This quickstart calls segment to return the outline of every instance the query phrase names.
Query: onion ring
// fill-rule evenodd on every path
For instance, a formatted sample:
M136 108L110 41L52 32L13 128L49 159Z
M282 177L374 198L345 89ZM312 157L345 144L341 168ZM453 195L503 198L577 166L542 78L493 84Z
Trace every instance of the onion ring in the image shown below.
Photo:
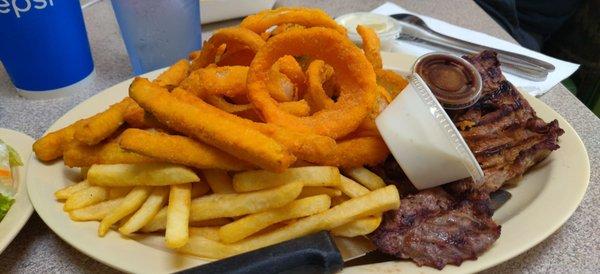
M224 67L215 67L198 69L194 71L185 79L181 82L180 86L189 91L202 98L211 95L224 95L228 97L233 97L247 94L246 82L246 78L248 71L248 67L242 66L226 66Z
M392 70L381 69L375 71L377 78L377 84L385 88L390 96L394 98L405 88L408 83L406 79Z
M235 104L231 103L226 100L222 96L216 95L210 95L203 98L207 101L206 102L220 109L229 113L234 113L234 114L254 109L254 107L250 104Z
M248 48L243 48L235 51L228 48L217 63L218 66L249 66L254 58L255 52Z
M283 23L285 24L278 25L271 31L269 32L268 30L262 33L261 36L266 41L272 37L282 33L289 30L294 29L300 28L304 28L306 27L298 24L290 23Z
M268 122L295 129L304 132L311 132L335 138L342 137L355 130L361 122L369 113L375 100L375 74L371 65L360 50L346 37L331 29L315 27L314 28L290 30L270 39L266 44L256 55L250 67L247 80L249 99L261 113L263 118ZM296 117L284 111L277 107L277 101L270 97L267 87L269 68L279 57L284 55L301 56L306 55L323 60L334 68L340 87L340 95L337 101L331 108L317 112L307 117Z
M236 27L232 27L230 28L225 28L215 32L209 40L205 42L202 50L197 58L192 61L191 70L203 68L210 64L215 62L219 47L223 44L228 44L229 46L236 45L242 45L253 51L255 53L265 44L264 40L257 34L244 28Z
M346 29L342 26L336 23L328 14L321 10L313 8L287 7L284 7L271 10L265 10L253 15L247 16L240 24L241 27L254 31L256 33L262 33L269 29L270 27L287 23L300 25L308 27L324 27L336 30L338 32L343 35L346 35Z
M197 58L201 55L201 50L198 50L190 52L188 56L188 60L192 61L193 60Z
M272 97L279 102L287 102L295 100L298 98L300 90L304 90L305 75L300 66L293 56L287 55L277 60L270 69L269 76L269 81L267 84Z
M334 100L329 97L323 86L326 81L330 79L333 75L334 71L332 67L326 64L321 60L316 60L311 62L306 72L308 80L308 86L307 91L304 97L308 103L312 111L317 111L325 109L330 109L335 104Z
M362 25L358 25L356 30L361 37L362 41L362 46L364 53L366 57L372 65L375 70L381 69L383 66L381 57L380 52L380 41L375 31L371 28Z
M302 117L304 117L310 115L311 109L308 103L304 100L301 100L297 101L285 102L279 103L279 108L295 116Z
M248 114L255 111L255 109L252 104L237 104L231 103L221 96L217 95L210 95L203 98L206 102L224 111L238 115L254 117ZM301 117L310 115L310 108L304 99L299 101L285 102L279 104L280 108L293 115Z

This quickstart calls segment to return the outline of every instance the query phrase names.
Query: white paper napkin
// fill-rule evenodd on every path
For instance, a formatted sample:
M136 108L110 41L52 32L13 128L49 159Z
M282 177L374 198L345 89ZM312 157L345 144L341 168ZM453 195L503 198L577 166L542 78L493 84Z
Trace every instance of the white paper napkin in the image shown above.
M393 3L387 2L371 12L386 15L401 13L408 13L417 15L422 18L431 29L449 36L486 46L505 50L525 55L552 63L555 67L554 71L549 73L547 79L542 82L531 81L505 72L506 78L516 86L535 96L544 94L561 81L568 77L578 69L579 65L554 58L525 48L519 45L502 40L486 34L459 27L436 19L418 14L408 11ZM393 51L419 56L433 51L432 49L426 48L414 43L397 40L392 50Z

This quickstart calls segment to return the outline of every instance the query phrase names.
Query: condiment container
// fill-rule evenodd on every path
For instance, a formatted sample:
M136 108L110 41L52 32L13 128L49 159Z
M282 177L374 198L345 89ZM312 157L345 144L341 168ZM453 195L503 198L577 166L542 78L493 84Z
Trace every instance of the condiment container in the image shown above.
M388 16L366 12L357 12L343 15L336 18L336 22L347 29L349 38L354 42L359 45L362 43L361 37L356 30L357 25L364 25L373 29L377 34L381 43L381 49L388 51L391 49L394 41L399 35L401 28L400 24L394 19Z
M415 187L419 189L426 189L469 177L476 182L480 182L485 178L482 170L473 154L448 115L422 76L414 72L426 75L429 83L437 83L444 88L443 79L434 79L434 77L449 77L455 80L456 75L450 76L453 72L433 72L439 76L433 76L431 67L422 67L418 64L442 60L451 61L456 65L465 65L464 69L467 77L478 77L479 75L473 65L455 60L460 58L444 54L437 54L435 58L428 54L418 59L413 68L413 73L408 76L409 83L405 88L382 112L375 120L379 131L394 157ZM444 102L453 107L466 107L475 102L481 91L481 78L469 79L462 83L471 83L475 86L471 93L465 93L463 101L455 98L450 102ZM465 99L471 104L464 104ZM459 104L452 104L455 100ZM457 86L451 83L452 88Z

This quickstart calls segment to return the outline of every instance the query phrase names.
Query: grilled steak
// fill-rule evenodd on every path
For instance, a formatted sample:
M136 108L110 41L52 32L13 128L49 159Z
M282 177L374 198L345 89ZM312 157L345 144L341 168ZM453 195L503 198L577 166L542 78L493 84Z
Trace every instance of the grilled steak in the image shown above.
M538 117L535 112L514 86L503 78L495 52L485 51L477 55L464 57L477 68L482 77L483 85L483 94L476 104L464 110L449 113L484 171L486 177L482 183L476 184L469 178L443 186L449 193L441 188L430 189L418 192L406 186L408 180L394 159L389 159L383 164L372 169L385 178L388 183L392 182L413 193L403 198L399 209L385 213L383 221L379 228L369 236L382 252L402 258L414 260L419 266L425 265L441 269L447 264L460 265L464 260L475 259L492 245L500 234L500 226L493 222L488 205L490 193L498 189L509 180L519 177L534 165L549 155L551 151L558 149L558 138L563 132L556 120L547 123Z
M402 258L414 260L419 266L425 265L441 269L447 264L459 265L465 260L474 259L490 247L500 235L500 227L492 221L487 201L467 201L457 202L450 195L440 188L434 188L411 195L403 199L399 209L385 213L383 222L380 226L370 237L382 252Z
M495 51L485 51L477 55L463 57L477 68L482 77L483 85L483 95L475 105L465 110L450 113L454 121L485 173L485 180L480 184L476 184L470 179L461 180L448 185L452 192L463 195L477 195L482 192L488 194L500 188L507 181L521 176L531 167L549 155L551 151L558 149L558 137L564 133L556 120L547 123L538 117L529 104L515 88L512 84L505 79L501 73Z

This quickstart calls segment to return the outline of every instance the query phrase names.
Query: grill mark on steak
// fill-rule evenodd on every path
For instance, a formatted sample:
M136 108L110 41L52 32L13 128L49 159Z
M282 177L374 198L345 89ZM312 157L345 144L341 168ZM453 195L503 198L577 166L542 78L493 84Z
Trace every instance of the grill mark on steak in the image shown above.
M382 223L378 229L369 236L381 252L405 259L411 259L420 266L425 265L441 269L448 264L459 265L465 260L475 259L485 251L498 239L501 229L491 218L492 213L489 204L489 194L503 186L509 180L520 177L530 168L544 159L554 150L558 149L558 137L564 133L556 120L547 123L538 117L535 112L514 86L503 78L495 52L484 51L479 54L463 57L476 67L482 77L483 85L483 94L476 104L467 109L449 112L450 115L484 171L484 181L477 185L470 179L459 180L443 187L449 193L440 188L430 189L418 192L405 187L407 183L406 177L394 159L389 157L384 164L372 169L389 183L393 182L415 194L404 195L399 209L385 213Z
M369 236L382 252L396 256L400 258L411 259L420 266L425 265L441 269L447 264L460 265L464 260L475 259L492 245L500 235L500 226L493 222L487 200L481 201L466 201L458 202L441 188L434 188L411 195L403 199L399 209L385 213L383 222L377 230Z
M489 51L485 51L477 55L463 57L476 67L481 74L484 85L484 94L474 106L463 111L451 113L456 124L474 126L458 129L484 170L485 178L483 183L477 185L469 179L461 180L451 184L449 188L456 194L463 195L470 195L477 192L490 193L500 188L507 181L520 176L531 167L542 160L554 150L558 149L558 137L564 133L556 120L547 123L538 117L529 104L510 82L506 81L502 75L497 73L499 69L498 63L490 59L496 59L496 53Z

